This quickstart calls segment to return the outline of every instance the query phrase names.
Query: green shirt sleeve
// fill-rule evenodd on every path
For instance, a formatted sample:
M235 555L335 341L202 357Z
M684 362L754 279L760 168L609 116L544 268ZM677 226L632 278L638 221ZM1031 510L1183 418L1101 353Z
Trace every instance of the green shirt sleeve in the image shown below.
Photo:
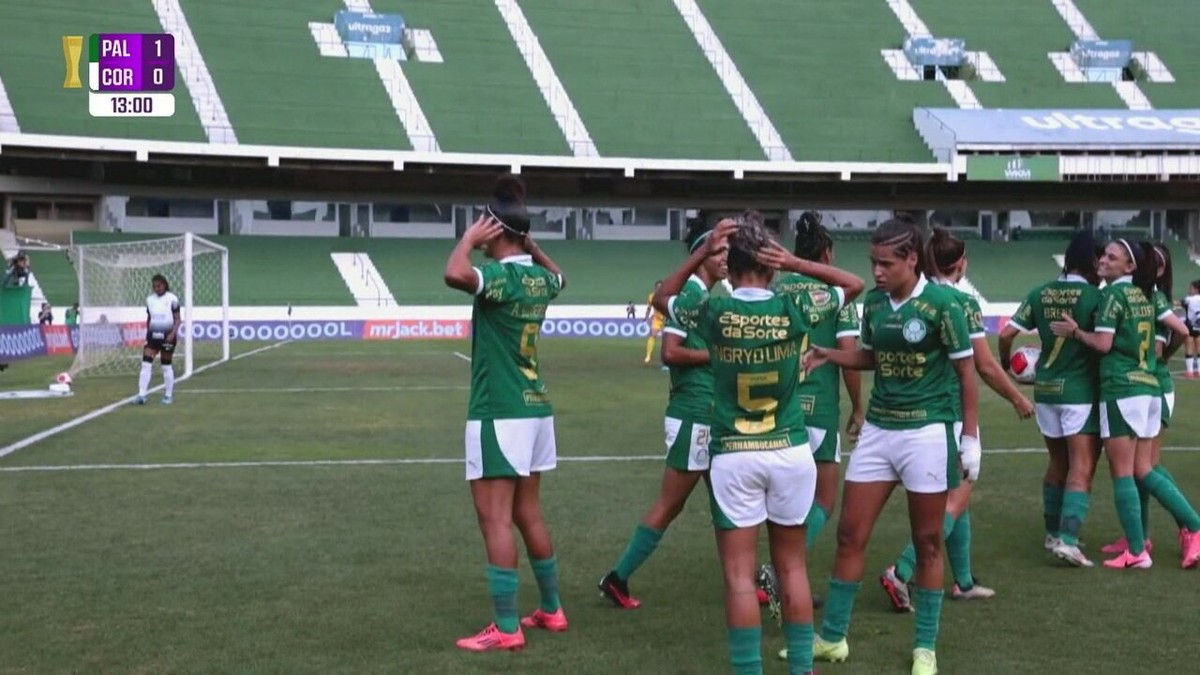
M836 338L849 337L857 337L861 334L860 322L857 307L852 303L848 303L838 312Z
M966 317L969 335L972 340L986 337L986 332L981 307L975 298L968 296L965 301L963 307Z
M1034 313L1033 307L1037 294L1036 290L1030 293L1019 306L1014 314L1008 321L1023 332L1030 332L1035 328Z
M971 338L966 313L960 303L951 299L946 302L942 309L940 337L942 344L946 349L950 358L955 360L969 357L974 353L970 343Z
M1124 314L1124 305L1121 301L1118 293L1106 292L1102 301L1100 310L1096 318L1095 327L1095 332L1101 332L1114 333L1120 321Z
M873 350L873 345L872 341L873 337L872 316L872 309L873 305L869 299L864 303L861 325L860 343L863 348L867 350Z
M490 303L499 304L507 303L516 295L511 278L505 266L497 261L492 261L475 268L480 278L480 288L477 295L485 301Z

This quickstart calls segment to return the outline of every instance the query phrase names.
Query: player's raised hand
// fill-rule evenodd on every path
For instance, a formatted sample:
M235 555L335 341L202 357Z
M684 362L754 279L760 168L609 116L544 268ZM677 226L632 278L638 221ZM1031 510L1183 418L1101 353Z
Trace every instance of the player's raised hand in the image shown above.
M738 222L733 219L727 218L722 220L713 228L712 233L706 240L704 249L705 257L710 257L719 253L727 247L729 237L738 229Z
M1059 321L1051 322L1050 326L1052 333L1056 336L1066 338L1073 338L1078 328L1077 322L1068 313L1063 313Z
M758 262L773 270L782 270L791 267L790 262L794 256L776 241L771 241L767 246L756 252L756 258Z
M503 227L497 219L487 214L483 214L465 231L463 236L470 244L472 248L478 247L495 239L502 233Z
M824 364L828 363L828 351L825 347L813 346L803 360L806 373L810 373Z

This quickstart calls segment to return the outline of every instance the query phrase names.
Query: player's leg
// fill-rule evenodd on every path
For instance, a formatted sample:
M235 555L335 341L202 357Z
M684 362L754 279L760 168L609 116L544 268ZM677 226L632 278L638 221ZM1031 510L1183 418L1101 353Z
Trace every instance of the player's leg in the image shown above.
M516 650L524 647L517 608L518 574L518 552L513 526L518 479L530 476L536 430L530 432L529 420L472 420L467 422L465 435L466 457L466 477L469 482L480 530L483 537L488 560L487 571L489 593L493 601L494 622L476 635L459 640L457 644L460 648L472 651L485 651L497 649Z
M160 360L164 386L164 391L162 403L168 405L172 404L175 384L175 373L173 367L173 357L176 346L174 342L168 342L164 341L162 345L162 350L160 353Z
M863 425L859 441L847 464L837 530L837 545L833 572L826 598L822 624L819 634L814 641L814 655L818 660L844 661L850 653L846 638L856 597L860 589L866 563L866 546L878 517L899 480L892 454L898 443L902 443L902 432L884 430L868 422Z
M559 632L567 629L568 623L559 598L558 563L549 531L544 519L540 501L540 479L543 473L557 468L557 455L553 416L512 422L511 435L523 434L522 443L527 443L532 449L529 476L518 479L513 508L513 519L522 536L539 591L539 608L521 620L522 626Z
M1043 436L1048 455L1048 463L1043 479L1043 511L1045 535L1044 547L1050 551L1060 540L1062 515L1066 489L1066 482L1070 465L1066 439Z
M1100 453L1101 445L1099 435L1089 427L1060 439L1054 439L1066 447L1069 460L1059 531L1059 541L1050 549L1056 557L1076 567L1091 567L1095 565L1083 554L1079 544L1079 537L1090 508L1090 492Z
M814 502L806 521L807 530L806 545L809 550L813 548L818 536L825 526L834 511L840 475L840 435L837 428L823 429L808 427L810 442L814 448L813 457L816 464L816 490Z
M1197 333L1193 331L1185 340L1185 364L1186 374L1188 378L1194 377L1197 372L1200 372L1200 351L1198 348L1200 341L1197 336Z
M1154 445L1161 429L1161 411L1157 404L1160 400L1156 398L1150 407L1149 417L1136 444L1134 466L1135 476L1147 494L1154 497L1174 518L1184 533L1180 535L1181 553L1181 566L1187 570L1200 564L1200 516L1176 484L1155 470Z
M661 330L656 324L651 327L650 335L647 338L646 345L644 363L650 364L652 358L656 340L658 337Z
M145 404L148 394L152 377L153 364L155 360L160 352L160 343L157 341L152 341L148 339L143 349L142 361L139 373L138 386L138 393L135 403L139 405Z
M640 606L640 601L630 595L628 582L633 573L652 555L669 525L678 516L690 495L708 467L709 426L667 417L665 421L665 435L668 452L659 494L654 503L638 525L616 565L599 583L600 593L618 607L633 609Z
M1142 528L1139 497L1134 476L1136 451L1136 432L1137 414L1132 405L1121 406L1121 401L1103 401L1100 405L1101 433L1113 483L1114 501L1118 517L1129 548L1118 557L1104 562L1106 567L1122 569L1127 568L1149 568L1152 564L1149 554L1145 549L1145 534Z
M767 485L767 518L771 559L779 591L781 625L787 646L779 655L789 662L789 672L798 675L813 672L813 605L806 564L807 518L812 514L817 478L816 456L807 444L784 450L760 454L762 460L769 468L769 481Z

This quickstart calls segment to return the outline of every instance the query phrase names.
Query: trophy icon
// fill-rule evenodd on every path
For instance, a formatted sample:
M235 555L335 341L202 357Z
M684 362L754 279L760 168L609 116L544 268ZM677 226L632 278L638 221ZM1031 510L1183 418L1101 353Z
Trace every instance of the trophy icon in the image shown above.
M63 84L63 88L81 88L82 84L79 75L79 66L82 53L83 43L83 36L62 36L62 42L64 55L66 63L66 76Z

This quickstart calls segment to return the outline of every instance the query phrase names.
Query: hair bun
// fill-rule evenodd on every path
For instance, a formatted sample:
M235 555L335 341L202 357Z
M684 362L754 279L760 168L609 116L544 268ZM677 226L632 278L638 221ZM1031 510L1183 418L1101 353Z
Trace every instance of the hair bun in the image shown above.
M513 174L505 174L498 178L493 190L493 195L496 200L504 202L523 202L526 194L526 190L524 182L517 176Z

